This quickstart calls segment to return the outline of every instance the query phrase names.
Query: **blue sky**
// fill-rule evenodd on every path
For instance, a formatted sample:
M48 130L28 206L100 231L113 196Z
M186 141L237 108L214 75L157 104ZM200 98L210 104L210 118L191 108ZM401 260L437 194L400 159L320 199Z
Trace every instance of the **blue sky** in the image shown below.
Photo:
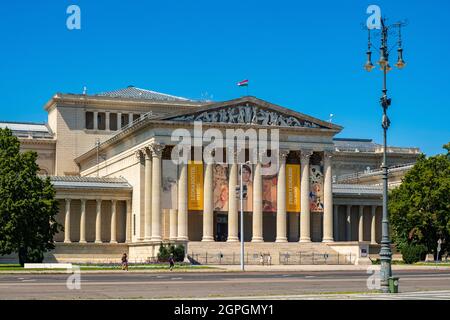
M394 70L388 74L388 87L393 103L389 113L392 123L389 135L389 145L420 147L428 156L442 152L442 145L450 141L450 66L448 62L450 55L450 4L449 0L419 1L364 1L360 0L330 1L233 1L155 1L133 0L121 1L55 0L51 1L21 1L0 3L0 90L2 97L0 108L0 120L45 122L47 117L42 105L56 92L81 93L84 85L93 93L121 88L130 85L196 99L208 94L215 100L226 100L245 95L245 90L236 87L236 82L245 79L250 81L249 94L325 120L333 113L335 123L345 127L340 137L372 138L381 143L381 108L378 104L382 82L381 71L365 72L362 67L366 58L367 37L360 24L367 20L366 7L376 3L391 22L407 18L410 24L404 30L404 57L408 64L404 70ZM81 7L81 30L67 30L66 25L66 9L72 3ZM397 57L394 51L391 57L392 65Z

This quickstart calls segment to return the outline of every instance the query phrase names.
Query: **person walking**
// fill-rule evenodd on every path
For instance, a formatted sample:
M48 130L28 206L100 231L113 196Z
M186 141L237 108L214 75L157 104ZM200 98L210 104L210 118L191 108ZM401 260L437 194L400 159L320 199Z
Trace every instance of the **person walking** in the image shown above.
M271 256L269 252L267 259L267 265L270 266L271 264Z
M174 261L173 254L170 254L169 261L168 259L169 263L169 270L172 271L174 266Z
M260 253L260 264L263 265L264 265L264 257L262 253Z
M123 253L121 260L122 264L122 270L128 271L128 260L127 253Z

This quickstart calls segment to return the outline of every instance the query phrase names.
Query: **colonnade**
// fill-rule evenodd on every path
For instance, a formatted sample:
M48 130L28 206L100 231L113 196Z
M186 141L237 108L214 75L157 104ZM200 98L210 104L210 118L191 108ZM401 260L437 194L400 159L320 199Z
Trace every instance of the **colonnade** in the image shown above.
M95 235L95 243L103 243L102 238L102 202L111 201L111 212L110 239L109 243L118 243L117 238L118 231L117 224L117 204L118 200L114 199L111 200L95 199L96 203ZM71 206L72 201L77 199L67 198L65 199L64 230L64 243L73 243L71 228L71 217L72 213ZM79 199L81 204L80 211L80 216L79 243L87 243L86 238L86 214L87 216L86 205L87 201L92 199L81 198ZM126 212L125 235L125 242L131 242L132 238L131 233L131 200L126 200Z

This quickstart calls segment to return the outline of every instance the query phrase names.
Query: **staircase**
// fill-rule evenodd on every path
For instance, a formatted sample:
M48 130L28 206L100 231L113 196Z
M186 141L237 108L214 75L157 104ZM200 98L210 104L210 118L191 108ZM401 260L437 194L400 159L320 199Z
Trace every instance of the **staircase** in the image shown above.
M292 242L283 243L265 242L259 243L245 242L245 248L244 257L246 264L261 264L261 255L262 253L264 263L268 263L270 258L270 264L351 264L352 259L344 254L340 254L331 248L326 244L319 242L304 243ZM240 264L240 242L188 242L187 253L192 262L202 264Z

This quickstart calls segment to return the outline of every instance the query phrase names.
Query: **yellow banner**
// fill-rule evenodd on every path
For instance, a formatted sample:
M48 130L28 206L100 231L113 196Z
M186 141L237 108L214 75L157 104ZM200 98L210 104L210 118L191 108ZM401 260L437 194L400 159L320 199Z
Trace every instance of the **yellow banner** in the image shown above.
M300 212L300 165L296 164L286 164L286 212Z
M203 163L201 162L190 161L188 164L188 210L203 210Z

